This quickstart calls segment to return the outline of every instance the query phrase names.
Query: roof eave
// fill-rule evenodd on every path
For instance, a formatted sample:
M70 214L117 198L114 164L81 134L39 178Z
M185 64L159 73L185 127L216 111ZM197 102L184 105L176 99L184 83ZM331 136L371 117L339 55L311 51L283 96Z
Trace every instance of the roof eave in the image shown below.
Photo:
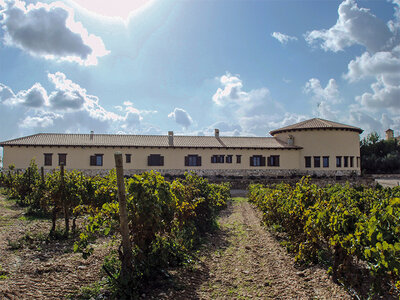
M287 132L299 131L316 130L346 130L358 132L360 135L363 131L365 131L360 128L355 128L357 127L352 128L332 127L321 127L317 128L301 128L283 129L279 129L268 132L273 136L280 133Z

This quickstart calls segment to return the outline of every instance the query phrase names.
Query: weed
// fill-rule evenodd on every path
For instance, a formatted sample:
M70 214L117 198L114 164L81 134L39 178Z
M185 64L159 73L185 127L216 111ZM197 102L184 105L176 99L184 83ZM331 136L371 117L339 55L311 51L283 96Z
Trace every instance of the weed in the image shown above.
M0 266L0 280L4 280L8 279L8 272L4 271L1 265Z

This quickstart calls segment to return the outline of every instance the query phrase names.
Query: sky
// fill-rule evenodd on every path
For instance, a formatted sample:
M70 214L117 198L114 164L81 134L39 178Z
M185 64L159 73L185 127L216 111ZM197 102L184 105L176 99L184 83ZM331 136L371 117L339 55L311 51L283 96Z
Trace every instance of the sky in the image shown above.
M222 136L269 136L269 131L311 118L317 117L360 127L364 130L363 136L376 130L382 138L386 129L391 128L400 136L400 0L341 1L327 0L113 0L90 0L42 1L0 0L0 141L43 132L88 133L92 130L96 133L137 134L166 134L171 130L180 135L212 135L215 128L219 128Z

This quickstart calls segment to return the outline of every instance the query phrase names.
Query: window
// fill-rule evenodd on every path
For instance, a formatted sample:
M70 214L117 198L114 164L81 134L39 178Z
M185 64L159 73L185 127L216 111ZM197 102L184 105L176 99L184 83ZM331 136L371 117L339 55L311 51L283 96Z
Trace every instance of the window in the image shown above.
M305 159L305 168L311 168L311 157L310 156L306 156Z
M45 153L44 156L44 165L47 166L52 166L52 153Z
M131 163L131 154L125 154L126 162L127 163Z
M268 166L279 166L280 164L279 159L279 155L270 155L272 156L268 157Z
M348 165L349 157L348 156L344 156L344 167L348 167Z
M236 163L239 164L241 163L241 155L236 155Z
M233 155L227 155L226 158L226 163L232 163L232 159Z
M354 166L354 158L352 155L350 158L350 167L353 168Z
M93 166L103 166L103 154L97 154L90 156L90 165Z
M189 156L185 156L185 166L201 166L201 156L197 155L187 155Z
M148 157L148 166L164 166L164 156L162 156L159 154L150 154Z
M67 154L61 153L59 153L58 156L58 165L64 165L65 167L66 163L66 158Z
M320 168L320 156L314 156L314 168Z
M341 167L342 156L341 158L341 156L337 156L336 159L336 167Z
M323 167L325 168L329 168L329 156L323 156Z
M211 158L211 163L224 163L224 160L225 156L223 155L213 155Z
M250 157L250 166L265 166L266 164L266 158L263 156L259 155L255 155Z

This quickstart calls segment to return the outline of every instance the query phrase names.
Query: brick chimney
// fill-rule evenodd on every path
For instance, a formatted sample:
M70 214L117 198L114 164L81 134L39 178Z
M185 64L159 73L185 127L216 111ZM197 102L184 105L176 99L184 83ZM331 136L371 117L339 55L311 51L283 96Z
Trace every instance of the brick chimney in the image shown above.
M168 131L168 142L169 146L174 146L174 135L173 131Z
M293 146L294 144L294 137L291 135L289 135L287 142L289 146Z
M94 135L94 131L91 131L90 134L90 140L93 140Z
M215 137L218 138L219 138L219 129L215 129Z

